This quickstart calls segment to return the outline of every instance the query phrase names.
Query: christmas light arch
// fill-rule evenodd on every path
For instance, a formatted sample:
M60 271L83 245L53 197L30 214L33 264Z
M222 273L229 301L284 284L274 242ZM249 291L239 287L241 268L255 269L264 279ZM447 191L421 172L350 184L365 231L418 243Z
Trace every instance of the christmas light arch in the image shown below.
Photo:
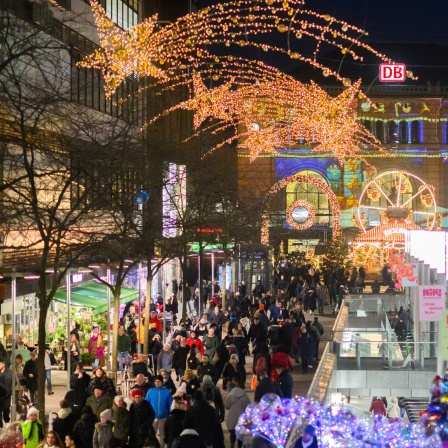
M272 196L291 183L309 183L320 189L327 194L333 219L333 238L337 237L341 234L340 221L340 207L335 194L329 186L329 185L322 181L313 177L305 175L296 174L283 179L276 183L267 193L265 197L264 211L262 216L261 237L261 243L265 245L269 245L269 208Z

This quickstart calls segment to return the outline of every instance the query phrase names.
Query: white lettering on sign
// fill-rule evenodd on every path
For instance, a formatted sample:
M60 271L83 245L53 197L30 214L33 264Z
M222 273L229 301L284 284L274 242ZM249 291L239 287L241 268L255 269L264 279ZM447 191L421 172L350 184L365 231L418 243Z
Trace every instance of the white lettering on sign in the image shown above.
M398 228L392 228L384 230L384 235L387 236L394 234L398 234L400 233L405 234L407 233L407 229L396 227Z
M382 82L404 82L406 79L406 65L401 63L393 64L381 63L379 69L379 80Z

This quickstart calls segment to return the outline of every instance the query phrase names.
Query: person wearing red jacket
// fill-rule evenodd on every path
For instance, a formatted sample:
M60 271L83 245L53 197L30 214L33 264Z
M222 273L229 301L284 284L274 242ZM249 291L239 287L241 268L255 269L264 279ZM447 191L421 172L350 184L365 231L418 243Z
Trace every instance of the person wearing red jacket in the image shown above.
M277 381L278 375L276 368L278 366L282 366L286 370L293 372L293 367L291 358L288 353L283 352L281 346L278 351L272 355L271 360L271 376L274 381Z
M199 338L198 340L196 333L194 331L190 331L190 336L187 340L187 344L190 348L191 347L193 343L196 347L200 352L202 356L204 353L204 345L203 347L202 342Z
M162 324L161 320L156 316L156 312L155 311L151 311L150 314L149 324L155 324L156 326L156 330L161 333L163 332Z
M373 412L374 416L378 415L382 416L386 416L387 414L386 408L383 401L381 397L377 397L372 403L369 412Z

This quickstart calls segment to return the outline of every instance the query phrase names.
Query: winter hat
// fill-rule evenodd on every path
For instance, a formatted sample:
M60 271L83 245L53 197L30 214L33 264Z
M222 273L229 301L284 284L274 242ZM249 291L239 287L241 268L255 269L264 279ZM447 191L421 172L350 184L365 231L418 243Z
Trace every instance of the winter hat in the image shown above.
M136 388L131 391L131 395L133 399L134 398L138 396L143 396L143 391L140 389Z
M233 359L237 361L235 362L239 362L239 358L237 354L235 353L231 355L230 358L231 359Z
M315 427L311 425L307 425L304 430L304 432L313 437L315 434Z
M177 390L177 392L187 393L186 385L187 384L183 382L183 383L180 384Z
M103 390L103 385L100 379L95 379L93 385L93 389L99 389Z
M107 409L100 413L100 418L104 418L109 421L111 420L112 414L111 410L109 409Z
M164 380L162 375L156 375L155 377L155 381L161 381L163 383Z
M32 407L28 410L27 415L27 417L30 417L30 415L34 415L33 414L37 416L39 415L39 412L37 408L33 407Z

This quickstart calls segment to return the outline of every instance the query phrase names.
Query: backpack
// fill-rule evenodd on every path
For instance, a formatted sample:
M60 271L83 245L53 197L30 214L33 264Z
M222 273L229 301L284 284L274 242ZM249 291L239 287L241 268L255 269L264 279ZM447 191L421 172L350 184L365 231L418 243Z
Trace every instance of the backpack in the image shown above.
M52 366L57 364L56 358L54 353L52 352L54 351L49 351L49 354L50 362Z
M188 359L188 368L194 370L195 370L198 368L199 362L196 355L193 355L192 357L192 353L190 350L190 355Z
M210 401L214 403L214 388L210 385L203 387L203 394L206 401Z
M267 372L268 370L267 362L265 357L263 356L262 356L258 358L258 359L255 366L255 371L257 374L263 371Z

